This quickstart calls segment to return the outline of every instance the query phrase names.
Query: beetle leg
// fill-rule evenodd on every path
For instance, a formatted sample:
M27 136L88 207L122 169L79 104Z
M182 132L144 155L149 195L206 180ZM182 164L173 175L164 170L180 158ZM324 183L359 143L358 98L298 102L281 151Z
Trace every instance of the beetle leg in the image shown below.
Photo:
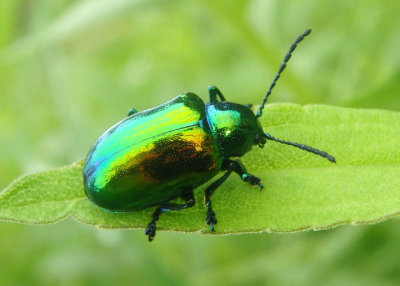
M229 159L224 162L224 164L226 164L225 168L238 174L243 181L259 187L261 191L263 189L263 185L261 183L261 179L251 174L247 173L246 169L240 160L229 160Z
M208 208L206 215L206 224L210 225L210 231L215 232L214 225L218 223L217 222L217 221L214 210L213 211L212 206L211 200L210 198L216 189L228 178L232 171L228 170L225 174L206 188L205 193L205 204Z
M127 116L130 116L138 112L136 109L132 108L130 109L129 110Z
M152 215L152 221L150 222L145 230L145 234L148 235L149 242L150 240L151 242L154 238L156 233L156 221L160 220L159 219L159 216L164 212L172 210L180 210L188 208L194 206L195 202L195 198L193 192L193 190L190 191L181 196L182 199L185 200L185 204L181 205L182 204L167 203L163 204L156 208L156 209Z
M226 101L224 97L221 92L216 86L210 85L208 88L209 93L210 97L210 103L215 104L217 101L217 96L219 97L220 101Z

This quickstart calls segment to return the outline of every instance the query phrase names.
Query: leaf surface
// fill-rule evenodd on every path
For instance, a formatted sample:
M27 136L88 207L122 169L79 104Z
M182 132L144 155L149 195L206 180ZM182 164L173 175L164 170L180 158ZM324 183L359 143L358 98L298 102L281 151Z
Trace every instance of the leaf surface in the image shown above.
M216 191L212 198L213 206L218 219L216 230L218 234L267 231L272 232L291 232L309 229L326 229L338 225L350 223L354 224L373 223L400 214L400 202L400 113L387 111L344 108L320 105L303 106L288 104L271 104L266 107L261 121L265 131L278 138L301 143L326 151L336 158L337 163L333 164L325 159L292 147L268 141L263 149L256 147L241 159L249 172L263 179L264 190L260 191L243 182L235 173ZM12 183L0 193L0 220L37 224L53 223L66 217L71 216L80 221L102 228L144 228L149 222L153 208L141 211L117 214L104 211L89 202L83 190L82 167L83 161L71 165L21 177ZM197 203L192 209L164 213L157 224L158 230L170 230L190 232L197 231L208 233L210 229L204 223L206 210L203 204L204 189L209 183L195 190Z

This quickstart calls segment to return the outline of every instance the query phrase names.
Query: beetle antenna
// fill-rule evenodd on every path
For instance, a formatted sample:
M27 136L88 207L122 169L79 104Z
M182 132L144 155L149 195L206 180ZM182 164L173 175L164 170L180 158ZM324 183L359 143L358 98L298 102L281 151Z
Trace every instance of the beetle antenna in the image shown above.
M267 133L265 133L265 135L266 139L274 141L280 143L296 147L301 149L315 154L325 158L331 162L333 163L337 163L336 162L335 158L327 153L327 152L316 149L306 145L288 141L286 141L275 138L269 134Z
M277 81L280 77L280 75L284 70L286 67L286 63L288 62L297 46L305 37L311 33L311 29L308 29L300 35L291 45L289 50L285 56L280 66L278 71L273 80L257 112L256 117L260 117L262 115L262 111L266 102L267 102L269 96Z

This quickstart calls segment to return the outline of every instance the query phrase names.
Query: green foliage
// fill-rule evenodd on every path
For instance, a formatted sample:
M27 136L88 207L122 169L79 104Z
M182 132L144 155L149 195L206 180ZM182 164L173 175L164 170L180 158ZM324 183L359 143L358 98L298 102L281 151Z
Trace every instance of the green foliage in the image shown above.
M265 231L274 232L291 232L308 229L324 229L347 223L357 224L364 223L372 223L398 214L400 210L400 180L398 174L400 149L396 147L399 140L400 114L381 110L362 110L316 105L302 107L297 105L281 104L274 104L267 107L261 121L268 131L276 136L302 142L328 151L336 157L338 164L332 164L328 161L300 150L275 143L268 143L266 148L260 150L256 147L244 157L244 162L250 172L264 179L265 191L259 192L233 175L213 196L213 204L219 220L217 227L218 233L236 233ZM152 209L129 213L115 214L107 212L91 204L84 194L82 178L82 162L69 166L22 177L0 194L0 219L31 223L47 223L57 221L69 215L80 221L102 228L144 228L149 221ZM204 207L201 203L203 191L196 191L197 206L189 210L164 214L158 224L160 229L191 232L196 231L209 232L203 222L205 213Z
M104 129L121 119L131 107L142 110L162 103L185 91L194 92L206 100L208 84L217 85L229 100L241 103L259 104L291 42L306 28L313 28L312 34L299 46L271 96L270 102L290 102L304 105L317 103L346 107L388 109L400 112L399 49L399 1L349 0L327 1L279 1L275 0L221 1L66 0L0 0L0 189L4 189L12 180L23 174L37 172L68 164L81 158ZM102 230L69 219L49 227L0 222L0 285L175 285L329 285L398 286L400 282L398 243L400 239L400 220L395 218L379 224L355 227L343 226L328 231L300 232L288 235L267 234L214 236L161 231L152 244L148 243L142 231ZM266 161L266 168L290 169L291 165L304 166L296 158L304 158L309 165L341 169L346 158L358 159L347 168L359 168L353 181L361 180L362 170L376 170L376 200L397 188L395 179L385 179L391 165L378 162L395 160L398 154L385 152L386 141L372 145L367 143L378 140L381 128L372 128L369 138L355 144L359 148L371 148L369 157L363 158L361 151L348 143L355 139L352 132L340 143L344 148L334 149L331 133L323 145L317 134L303 135L297 132L286 133L285 126L272 127L272 121L267 121L265 129L278 138L295 140L330 152L338 158L338 165L296 149L271 142L262 151L269 151L269 157L258 159L257 166ZM160 225L173 217L180 222L192 216L200 228L204 228L204 210L199 189L198 220L192 210L166 214L161 218ZM265 196L269 204L273 194L267 189L261 193L246 186L233 175L227 183L237 182L250 198ZM232 211L219 206L217 232L221 228ZM270 171L263 181L272 187L274 174ZM374 166L362 167L363 159L377 162ZM214 198L215 204L223 198L223 192L217 192ZM395 132L396 128L391 121L385 130ZM362 195L367 184L356 186ZM367 211L383 209L382 205L377 205ZM381 188L381 184L391 184L391 188ZM330 184L333 174L323 184ZM303 168L300 175L311 169ZM275 184L282 185L290 183L283 181ZM351 176L342 170L342 176Z

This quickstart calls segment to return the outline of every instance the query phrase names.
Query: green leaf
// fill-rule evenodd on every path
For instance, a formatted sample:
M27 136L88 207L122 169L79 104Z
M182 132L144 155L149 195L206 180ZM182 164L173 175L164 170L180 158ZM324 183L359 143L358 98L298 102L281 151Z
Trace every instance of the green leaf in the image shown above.
M349 223L354 224L373 223L399 214L400 208L400 132L400 113L378 110L365 110L316 105L301 106L288 104L272 104L266 107L261 122L267 132L278 138L306 144L328 152L336 158L338 164L333 164L325 159L292 147L268 141L264 149L254 147L242 160L249 172L262 178L265 189L261 191L244 183L234 174L224 183L212 197L213 204L218 220L216 227L217 234L266 231L275 232L290 232L309 229L318 230ZM107 212L90 203L84 193L82 182L82 161L72 165L21 177L0 193L0 219L9 221L40 224L52 223L71 216L80 221L102 228L144 228L150 220L152 209L129 213L116 214ZM184 211L168 212L162 215L158 225L158 229L190 232L197 231L208 233L210 229L204 223L206 209L203 204L204 186L195 191L197 203L193 208Z

